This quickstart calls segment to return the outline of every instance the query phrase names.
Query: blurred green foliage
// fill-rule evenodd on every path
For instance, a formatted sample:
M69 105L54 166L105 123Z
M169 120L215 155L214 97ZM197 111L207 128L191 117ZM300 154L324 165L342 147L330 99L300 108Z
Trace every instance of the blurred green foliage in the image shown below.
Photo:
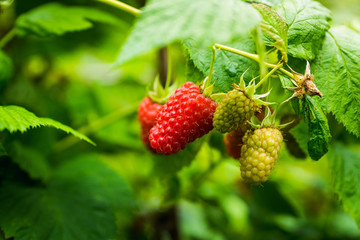
M129 14L97 2L82 1L30 1L18 0L10 7L0 10L0 40L17 24L26 36L17 36L6 44L0 52L0 105L19 105L42 118L52 118L77 130L95 142L96 146L52 128L34 128L24 133L0 131L0 239L164 239L239 239L260 240L329 239L340 240L360 238L360 232L355 220L360 221L358 209L352 207L359 199L359 173L359 140L350 134L330 116L328 118L334 140L342 141L316 163L307 156L306 125L302 123L290 131L285 131L285 142L270 181L261 186L248 186L240 180L239 162L228 157L224 148L221 134L213 133L190 144L186 150L170 157L153 155L146 150L140 139L140 128L137 118L137 106L146 94L146 87L155 78L164 62L160 60L158 52L154 51L133 59L120 67L113 68L120 50L136 18ZM192 42L187 40L185 48L176 42L169 46L170 55L174 62L174 74L179 84L188 80L198 81L208 72L209 54L204 50L188 52ZM230 77L238 78L240 73L253 64L251 71L258 71L256 64L243 59L237 59L227 52L219 52L220 63L215 66L215 79L225 75L225 84L216 86L224 91L230 88ZM320 1L333 11L335 24L345 23L360 33L358 12L359 0L337 1ZM51 19L53 12L64 21L64 25L53 19L61 28L55 28L42 20L44 14ZM296 158L290 145L294 145L306 158ZM295 113L285 107L280 115L283 119ZM144 1L125 1L138 8L144 6ZM127 49L128 58L139 55ZM188 57L204 67L199 70ZM338 184L333 185L334 172L340 173L335 178ZM166 37L174 39L182 39L175 34ZM279 84L273 92L283 90ZM340 201L350 214L343 211ZM245 46L251 51L254 45ZM73 25L67 22L75 18ZM24 13L23 18L15 18ZM187 36L194 33L189 30Z

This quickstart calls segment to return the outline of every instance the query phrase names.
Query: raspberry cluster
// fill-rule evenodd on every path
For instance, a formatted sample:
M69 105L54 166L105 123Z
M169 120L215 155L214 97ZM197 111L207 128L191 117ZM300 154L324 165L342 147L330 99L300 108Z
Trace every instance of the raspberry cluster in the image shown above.
M155 124L157 115L163 107L164 106L156 103L153 103L150 97L145 97L141 102L138 109L138 119L140 123L141 127L141 137L142 141L147 148L153 152L157 151L151 147L149 139L150 131L150 130Z
M174 154L185 148L187 144L204 135L213 129L213 116L216 109L216 103L205 97L201 94L198 86L191 82L187 82L175 91L175 92L169 99L158 114L156 125L151 129L149 138L151 145L158 153L162 153L166 155Z
M248 131L245 135L243 139L243 145L241 149L241 156L240 160L241 166L241 175L244 180L249 183L255 184L259 184L268 180L268 178L274 166L277 161L283 138L282 134L280 130L276 128L266 127L262 128L259 128L253 131Z
M234 89L226 94L226 95L218 107L214 115L214 125L215 129L222 133L229 132L237 128L247 120L251 118L258 109L258 107L253 99L247 97L245 93L240 90Z

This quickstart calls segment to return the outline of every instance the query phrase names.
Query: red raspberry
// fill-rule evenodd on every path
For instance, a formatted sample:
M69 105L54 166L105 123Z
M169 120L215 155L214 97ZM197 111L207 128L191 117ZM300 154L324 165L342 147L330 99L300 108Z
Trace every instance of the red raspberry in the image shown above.
M187 144L204 135L213 129L212 121L214 113L216 109L216 103L205 97L201 94L198 86L191 82L186 82L179 88L175 92L169 99L158 115L158 120L155 127L151 129L149 138L152 147L157 150L158 153L164 153L165 155L174 154L185 148Z
M141 138L146 147L153 152L156 153L156 150L151 147L149 139L150 130L155 124L157 115L163 107L164 106L156 103L153 103L151 99L149 97L145 97L141 102L138 109L138 119L141 125Z

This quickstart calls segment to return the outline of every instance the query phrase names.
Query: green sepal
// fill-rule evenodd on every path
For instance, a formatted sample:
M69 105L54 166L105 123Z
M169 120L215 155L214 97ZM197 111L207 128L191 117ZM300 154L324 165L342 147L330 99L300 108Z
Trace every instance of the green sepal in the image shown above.
M162 105L166 103L170 96L173 94L177 87L177 85L178 84L174 83L169 87L167 89L163 87L160 81L159 75L157 75L152 83L149 84L147 88L148 95L154 103L162 104Z
M157 75L154 81L154 89L156 94L157 92L160 96L164 94L164 91L165 93L163 86L162 88L162 84L161 84L159 75Z
M270 90L266 93L258 95L255 95L255 97L259 99L259 98L263 98L268 96L270 94L271 90Z
M253 98L255 91L255 85L253 84L245 88L245 93L248 98Z
M214 86L214 83L212 84L211 85L211 81L207 75L203 81L203 83L201 85L200 90L202 94L206 97L210 97L212 94Z
M234 83L233 84L234 89L244 92L245 95L249 98L253 100L256 104L261 106L262 105L266 106L274 104L277 104L273 102L266 102L259 99L265 97L266 97L270 94L271 90L266 93L258 95L255 95L256 87L255 81L257 77L253 78L249 83L247 87L246 84L243 77L244 77L245 73L250 69L248 68L241 76L239 85L238 85Z
M271 113L271 111L269 107L267 106L265 110L265 116L262 122L260 123L258 119L254 116L250 121L247 122L253 127L251 128L261 128L268 127L280 129L284 128L293 123L293 121L283 124L276 124L276 117L278 108Z
M248 69L244 72L243 73L240 77L240 81L238 87L241 89L245 89L246 88L246 84L244 80L244 76L246 73L250 68L251 67L247 68Z
M243 74L242 76L241 74L240 81L239 85L238 85L240 89L245 89L246 85L246 84L243 78Z
M211 81L209 77L207 75L203 81L202 86L201 84L201 88L204 92L205 89L211 85Z
M226 95L226 93L218 93L210 95L210 99L211 99L217 102L221 102L222 100Z
M265 110L265 117L262 122L261 125L261 127L268 127L275 126L276 122L276 115L277 111L275 110L272 114L270 108L267 106Z
M266 102L257 98L253 98L253 101L258 105L262 105L267 106L277 104L276 102Z
M204 89L203 93L202 94L206 97L210 97L213 91L214 85L212 85Z

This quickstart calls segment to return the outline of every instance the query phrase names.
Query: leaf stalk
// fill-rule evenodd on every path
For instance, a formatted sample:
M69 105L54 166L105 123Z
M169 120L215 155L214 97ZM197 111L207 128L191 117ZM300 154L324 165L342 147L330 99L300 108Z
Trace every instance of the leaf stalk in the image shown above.
M7 44L8 43L16 36L16 29L15 27L11 29L0 41L0 49L4 48Z
M102 2L115 7L122 10L127 12L135 16L138 16L141 12L141 10L140 10L122 2L114 0L98 0L96 1Z
M245 57L260 63L260 59L258 55L256 54L254 54L243 51L230 47L216 43L213 45L219 50L223 50L237 54ZM277 68L277 70L278 70L289 77L289 78L294 79L294 75L283 68L282 67L278 68L279 65L272 64L265 62L264 61L264 65L267 67L272 68Z

